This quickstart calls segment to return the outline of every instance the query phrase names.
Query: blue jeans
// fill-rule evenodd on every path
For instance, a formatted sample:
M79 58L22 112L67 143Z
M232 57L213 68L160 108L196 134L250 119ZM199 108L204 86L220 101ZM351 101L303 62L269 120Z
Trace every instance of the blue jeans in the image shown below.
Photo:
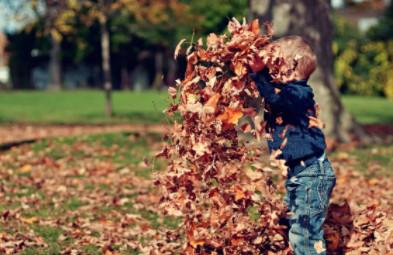
M287 204L291 215L289 219L289 241L293 250L296 255L326 255L326 247L323 230L323 225L326 216L330 196L336 183L336 178L334 172L328 159L322 158L305 167L297 166L296 169L289 169L288 178L285 183L287 191L284 200Z

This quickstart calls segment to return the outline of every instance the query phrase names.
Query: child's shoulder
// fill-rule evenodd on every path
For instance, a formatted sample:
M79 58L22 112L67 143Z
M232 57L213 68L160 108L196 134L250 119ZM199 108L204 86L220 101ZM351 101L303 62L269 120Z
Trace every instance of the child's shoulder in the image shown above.
M297 80L286 83L283 87L282 85L282 90L291 93L305 93L314 95L313 94L313 90L310 85L309 85L307 80Z

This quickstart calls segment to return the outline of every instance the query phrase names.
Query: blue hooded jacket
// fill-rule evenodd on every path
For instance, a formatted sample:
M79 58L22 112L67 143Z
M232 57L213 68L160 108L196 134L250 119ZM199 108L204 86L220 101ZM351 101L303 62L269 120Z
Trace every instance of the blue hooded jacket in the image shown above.
M264 118L266 122L266 132L272 136L268 141L269 151L280 149L283 153L276 158L285 160L287 166L292 167L296 166L302 163L307 166L323 155L326 147L325 138L323 133L319 127L309 127L309 120L308 116L316 117L316 111L313 90L308 84L306 80L293 81L283 85L278 83L274 83L266 68L258 73L250 73L250 77L254 80L261 95L264 99L265 105L265 109ZM274 89L278 87L281 91L277 94Z

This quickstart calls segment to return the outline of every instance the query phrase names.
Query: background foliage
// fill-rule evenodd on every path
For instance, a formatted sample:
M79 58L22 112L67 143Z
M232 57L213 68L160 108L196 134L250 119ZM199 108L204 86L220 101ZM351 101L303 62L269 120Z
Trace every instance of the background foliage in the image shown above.
M335 65L335 72L336 82L342 92L347 94L370 95L384 96L393 99L393 79L391 75L393 71L393 29L391 25L393 22L393 9L392 4L387 10L383 19L375 26L365 33L361 33L356 27L343 18L337 17L334 18L335 24L335 40L333 46L334 52L336 56Z

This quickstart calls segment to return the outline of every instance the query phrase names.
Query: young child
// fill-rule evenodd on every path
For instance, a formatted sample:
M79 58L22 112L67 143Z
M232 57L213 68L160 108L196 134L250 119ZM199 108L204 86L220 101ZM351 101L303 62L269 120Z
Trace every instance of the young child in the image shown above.
M322 228L326 215L330 196L336 181L335 174L325 154L325 139L317 118L317 111L312 88L306 83L316 67L316 55L308 44L300 36L287 36L273 42L268 47L284 59L285 63L292 63L294 68L292 73L282 77L279 83L273 82L267 67L259 71L257 66L250 75L255 82L265 103L265 111L266 131L268 138L268 144L272 159L280 166L284 168L287 178L285 184L287 193L284 199L289 208L289 242L296 255L313 254L326 255L326 246ZM261 60L253 59L249 65L258 66L256 62Z

